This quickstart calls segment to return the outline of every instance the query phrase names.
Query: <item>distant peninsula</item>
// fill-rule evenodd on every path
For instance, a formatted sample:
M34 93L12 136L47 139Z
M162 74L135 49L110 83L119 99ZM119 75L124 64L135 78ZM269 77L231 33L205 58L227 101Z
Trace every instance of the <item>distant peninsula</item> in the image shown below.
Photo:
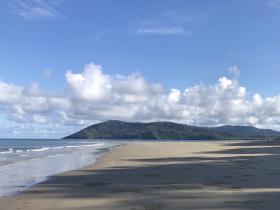
M133 122L127 122L115 120L108 121L92 125L71 135L64 137L64 139L85 139L130 140L200 140L239 140L280 139L280 132L269 129L260 129L250 126L233 126L229 125L217 127L201 127L169 122L151 122L147 123Z

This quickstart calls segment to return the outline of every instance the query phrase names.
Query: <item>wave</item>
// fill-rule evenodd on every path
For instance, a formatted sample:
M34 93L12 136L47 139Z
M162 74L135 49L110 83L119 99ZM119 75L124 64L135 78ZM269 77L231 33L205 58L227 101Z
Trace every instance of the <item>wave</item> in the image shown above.
M50 147L43 147L41 148L32 149L29 151L38 152L45 151L50 149Z
M46 147L26 148L10 148L4 149L4 147L2 151L0 151L0 154L8 154L15 153L32 152L41 152L49 150L57 150L69 148L80 148L95 147L102 146L105 144L103 143L95 143L93 144L83 144L75 145L59 146L49 147L51 146Z
M68 148L74 148L89 147L95 147L105 145L102 143L94 143L96 144L92 144L80 145L73 145L65 146Z
M0 172L1 176L0 189L0 197L13 194L23 190L34 184L44 180L48 177L54 174L63 172L64 171L73 170L87 165L93 163L100 154L99 149L114 147L114 144L103 143L99 143L76 145L69 145L66 141L66 145L56 145L44 146L31 149L31 145L29 145L28 152L25 149L25 153L16 153L16 150L23 150L19 147L2 150L0 153L6 152L13 153L12 156L3 154L0 158ZM17 172L21 170L21 174ZM46 151L48 152L41 152Z
M12 149L8 149L10 150L0 152L0 154L6 154L13 153L13 150Z

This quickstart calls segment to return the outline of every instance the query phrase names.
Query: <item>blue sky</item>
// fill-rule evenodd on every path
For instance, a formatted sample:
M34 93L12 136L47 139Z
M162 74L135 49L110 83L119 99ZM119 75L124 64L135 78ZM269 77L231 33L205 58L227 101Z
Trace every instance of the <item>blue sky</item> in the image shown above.
M145 85L150 86L158 82L167 96L172 89L179 90L181 94L188 88L192 89L196 86L210 88L219 84L218 79L226 77L232 81L236 88L246 87L246 95L245 99L251 103L255 94L260 94L264 100L270 97L277 97L279 93L280 63L279 59L280 39L280 0L237 0L233 1L215 0L208 1L196 0L155 0L151 1L139 0L89 0L79 1L57 0L0 0L0 77L3 84L12 85L25 89L36 86L42 97L50 97L67 95L72 104L79 99L73 97L73 91L82 96L86 85L79 85L80 89L64 76L67 71L72 70L72 76L85 73L85 65L92 62L102 66L102 74L112 77L118 82L108 83L110 87L119 82L118 75L122 75L128 80L136 74L144 80ZM16 105L25 106L11 101L3 103L1 117L6 126L2 125L3 135L11 136L11 130L21 127L19 135L34 136L41 136L22 129L23 126L40 130L47 136L58 136L54 128L49 127L55 123L57 107L35 114L48 119L45 123L38 124L29 120L34 117L34 109L29 113L27 109L23 107L25 117L20 120L14 120L9 116L15 114L11 111ZM163 120L182 121L187 123L212 125L221 124L233 124L237 123L246 124L251 121L234 121L230 118L218 115L214 123L204 119L210 117L204 115L193 117L191 121L185 121L165 112L149 118L145 116L142 120ZM85 120L84 124L77 126L69 126L59 121L57 127L62 126L66 133L96 121L101 121L110 117L100 113L90 115L92 120L87 119L76 111L70 110L74 113L71 119L76 120ZM253 111L245 116L254 117L260 121L252 124L261 127L265 127L264 116L260 117L260 111ZM127 120L137 120L140 113L133 114ZM269 126L279 127L275 118ZM100 68L92 66L92 72L98 72ZM233 73L228 71L229 67L238 69ZM102 101L103 106L108 106L108 101ZM117 115L111 115L111 117L124 119ZM89 103L81 99L80 104ZM191 106L189 105L181 111L183 112ZM27 92L22 91L23 98ZM53 134L47 134L51 129ZM11 129L6 129L9 124Z

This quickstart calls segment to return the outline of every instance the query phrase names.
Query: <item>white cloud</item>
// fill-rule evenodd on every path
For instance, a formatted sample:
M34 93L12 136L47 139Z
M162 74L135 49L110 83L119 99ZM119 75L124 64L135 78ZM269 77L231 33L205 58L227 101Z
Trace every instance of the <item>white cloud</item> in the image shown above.
M220 86L222 90L224 90L230 87L231 85L232 87L233 82L229 79L225 77L220 77L218 81L219 81L219 86Z
M169 101L174 103L178 103L180 99L181 95L181 94L180 90L176 89L171 89L171 90L168 96Z
M84 73L76 74L71 74L76 80L67 80L70 87L75 87L74 90L70 88L72 96L71 103L73 107L71 112L66 113L69 119L84 119L86 121L92 119L96 120L115 119L138 121L163 120L170 120L174 121L205 125L238 124L256 125L262 127L266 125L268 118L275 123L280 124L279 118L280 110L277 105L280 103L280 97L276 96L268 98L264 98L258 94L256 94L250 97L246 92L246 88L241 86L237 80L233 80L226 77L219 78L217 83L213 85L204 85L202 84L190 87L183 91L176 89L166 90L160 85L147 83L143 77L139 74L127 76L105 75L100 67L91 64L85 67ZM235 66L230 68L235 73L239 73L239 69Z
M100 97L96 103L87 103L78 101L72 102L76 108L71 114L72 119L78 116L86 116L85 119L107 119L116 118L128 120L170 120L184 122L189 121L194 123L198 123L211 125L224 124L254 124L257 122L261 122L267 118L263 115L265 110L266 115L271 114L271 110L278 111L277 106L278 97L267 98L265 103L260 95L254 95L251 99L247 96L245 87L240 86L238 82L225 77L220 78L216 84L212 86L199 85L186 89L182 94L180 90L173 89L169 92L160 87L154 88L158 85L146 83L142 76L134 76L120 77L105 75L100 71L98 76L102 75L101 80L91 83L83 80L84 85L81 89L77 89L76 92L83 92L85 88L88 91L92 90L93 95L92 99L96 98L96 91L91 89L101 81L105 82L103 77L107 78L105 83L101 83L103 87L111 87L108 89L104 88ZM87 67L83 74L89 71ZM89 97L88 102L91 94L85 94ZM101 98L103 103L99 104ZM91 72L93 77L95 73ZM104 94L104 90L106 90L106 94Z
M13 84L11 84L3 82L0 81L0 103L10 103L18 101L22 93L23 89L22 87L19 87Z
M101 101L105 101L103 100L109 99L109 97L111 86L110 77L107 75L103 74L101 67L102 66L96 65L92 64L86 65L86 66L83 73L81 73L75 74L70 71L67 71L66 75L66 80L71 93L74 99L94 102Z
M23 89L23 94L31 96L38 96L42 95L42 93L37 82L32 82L29 86Z
M111 76L103 73L101 66L91 63L86 65L84 71L80 73L75 74L68 70L66 74L66 79L67 83L70 93L71 98L75 101L80 101L89 102L97 104L107 102L111 104L114 103L136 103L145 101L149 99L149 96L155 92L160 92L162 89L160 85L156 84L148 85L144 79L140 74L136 73L128 76L116 75Z
M8 3L11 7L13 12L17 15L25 19L29 19L48 18L53 18L59 15L57 8L59 4L58 0L13 0Z
M8 119L18 122L29 122L33 118L36 113L44 113L46 114L50 112L49 105L49 100L42 92L39 87L37 83L33 82L31 85L24 88L10 83L0 82L0 110L4 110L6 114Z
M48 122L47 121L45 117L41 115L36 114L34 115L33 115L32 119L34 123L40 124L44 124Z
M215 84L211 85L201 84L189 87L184 90L174 88L169 90L165 89L159 84L149 83L145 79L141 74L137 73L125 76L123 75L109 75L104 73L101 66L90 63L86 65L83 71L79 73L74 73L68 70L65 76L67 89L58 95L50 95L42 92L36 82L27 87L21 87L11 83L0 82L0 114L5 114L7 119L12 123L18 123L21 125L31 125L35 128L39 126L41 130L52 132L57 129L69 131L69 127L77 129L95 122L112 119L132 121L162 121L162 120L186 123L197 125L203 125L212 126L228 124L253 125L259 127L269 127L280 130L280 95L268 97L264 97L257 93L249 95L244 87L239 84L238 80L225 77L219 78ZM231 69L238 69L236 66Z

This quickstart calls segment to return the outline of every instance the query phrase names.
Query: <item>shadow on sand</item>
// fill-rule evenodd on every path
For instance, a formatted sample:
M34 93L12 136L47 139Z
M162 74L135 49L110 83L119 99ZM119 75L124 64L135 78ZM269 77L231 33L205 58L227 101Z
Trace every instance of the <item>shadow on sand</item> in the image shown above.
M91 199L95 200L104 199L113 199L113 209L132 210L143 210L180 209L184 210L189 209L196 210L215 209L219 210L226 209L257 209L264 210L275 209L279 210L280 202L280 143L256 142L249 143L235 143L227 144L229 149L198 155L194 157L174 157L139 159L133 159L127 160L129 164L123 167L114 167L103 170L81 170L68 176L54 176L48 181L41 184L41 188L33 188L27 193L45 193L46 197ZM105 203L102 207L93 209L111 209L112 203L108 206ZM232 149L232 146L240 146L242 148ZM231 155L226 157L219 157L219 155Z

